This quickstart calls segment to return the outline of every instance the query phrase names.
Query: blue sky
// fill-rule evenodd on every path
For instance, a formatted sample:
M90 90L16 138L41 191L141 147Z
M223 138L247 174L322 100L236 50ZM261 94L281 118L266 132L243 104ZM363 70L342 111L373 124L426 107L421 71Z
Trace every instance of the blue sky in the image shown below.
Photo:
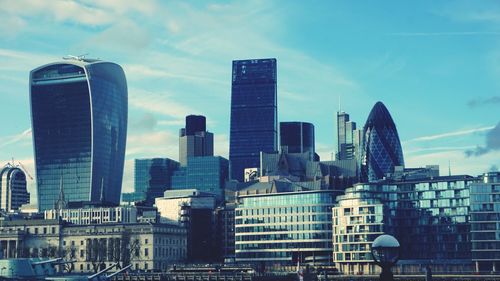
M228 157L231 61L236 59L276 57L278 61L278 103L279 121L305 121L315 123L317 151L323 159L329 159L335 148L335 115L341 98L342 109L350 113L352 119L362 126L376 101L383 101L393 116L402 142L407 166L441 165L441 172L447 174L449 161L452 173L477 175L500 165L500 2L494 1L188 1L74 1L0 0L0 116L3 121L0 130L0 162L3 166L12 156L23 162L34 176L30 122L28 86L29 71L37 66L60 60L62 56L86 54L122 65L127 76L129 91L129 129L123 191L133 190L133 158L166 157L178 159L178 131L186 114L202 114L207 116L208 129L215 134L216 154Z

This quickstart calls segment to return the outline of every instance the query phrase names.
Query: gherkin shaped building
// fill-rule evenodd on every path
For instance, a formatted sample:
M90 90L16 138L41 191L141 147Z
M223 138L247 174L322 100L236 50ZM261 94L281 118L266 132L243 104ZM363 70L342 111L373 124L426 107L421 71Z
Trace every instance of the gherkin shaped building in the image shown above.
M367 120L363 130L363 144L360 162L361 168L361 181L365 182L369 182L383 179L386 174L394 172L394 166L404 166L404 160L400 141L395 124L390 114L385 106L382 102L377 102L372 109Z

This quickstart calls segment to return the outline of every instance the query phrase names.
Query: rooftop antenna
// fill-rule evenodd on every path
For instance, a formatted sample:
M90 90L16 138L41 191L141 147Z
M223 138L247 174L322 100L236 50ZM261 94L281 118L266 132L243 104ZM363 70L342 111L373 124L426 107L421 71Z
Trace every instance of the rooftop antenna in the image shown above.
M87 52L86 54L82 54L77 56L71 55L67 55L63 57L63 59L68 60L76 60L81 61L85 59L85 58L88 54Z
M339 95L338 97L339 111L340 113L341 111L341 96Z
M449 159L448 163L449 161L448 166L449 170L448 173L449 171L449 176L451 176L451 163Z

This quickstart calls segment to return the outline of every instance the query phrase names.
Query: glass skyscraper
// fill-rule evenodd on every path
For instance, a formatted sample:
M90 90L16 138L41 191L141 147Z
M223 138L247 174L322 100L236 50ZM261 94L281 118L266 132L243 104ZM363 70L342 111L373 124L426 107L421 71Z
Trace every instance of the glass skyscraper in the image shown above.
M337 160L346 160L355 158L355 141L354 132L356 129L356 123L349 120L349 114L340 110L337 114L337 145L338 143L337 152Z
M383 179L386 175L394 172L394 166L404 166L403 154L396 126L390 114L385 106L382 102L377 102L372 109L364 127L363 134L363 143L361 159L361 181L365 182L369 182Z
M315 155L315 142L314 125L310 123L304 122L280 122L280 141L281 151L288 153L309 153L310 157L310 160L313 160Z
M221 201L224 197L224 192L225 184L228 179L228 175L229 163L227 159L219 156L201 156L199 157L189 157L187 160L187 165L174 172L172 179L171 186L173 190L182 189L196 189L200 191L214 193L217 197Z
M127 124L127 85L125 75L121 67L116 64L97 60L79 59L72 59L64 61L48 64L35 69L30 73L30 91L32 126L36 169L38 202L40 211L51 209L59 196L61 178L67 202L104 201L119 205L123 173Z
M150 206L154 205L155 198L163 196L164 191L171 186L171 179L174 172L180 167L178 162L168 158L152 158L150 159L135 159L134 168L134 193L124 193L122 197L122 202L130 202L146 200L146 204Z
M255 59L253 60L241 60L233 61L232 74L231 114L230 135L230 146L229 157L231 168L231 178L239 181L243 181L245 168L255 168L259 167L259 162L260 152L273 152L277 150L277 76L276 59Z

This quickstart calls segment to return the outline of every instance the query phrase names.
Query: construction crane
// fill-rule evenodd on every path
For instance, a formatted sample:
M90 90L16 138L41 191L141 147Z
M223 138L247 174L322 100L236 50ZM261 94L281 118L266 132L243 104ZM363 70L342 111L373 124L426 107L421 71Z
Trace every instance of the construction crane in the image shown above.
M33 180L33 177L31 175L21 162L18 161L18 164L25 173L30 179L31 180Z

